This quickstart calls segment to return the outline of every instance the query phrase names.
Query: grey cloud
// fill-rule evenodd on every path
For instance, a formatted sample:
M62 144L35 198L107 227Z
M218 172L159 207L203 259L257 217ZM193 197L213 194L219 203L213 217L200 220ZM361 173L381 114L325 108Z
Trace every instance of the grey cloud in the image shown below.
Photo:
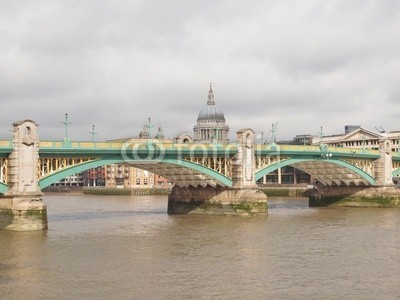
M373 129L378 122L388 129L398 129L396 112L399 93L400 44L398 38L400 31L400 3L396 1L251 1L236 0L216 1L87 1L1 1L0 7L0 102L2 106L0 138L9 137L10 123L18 119L31 118L40 123L40 137L47 139L61 139L63 135L61 120L67 111L73 123L70 130L71 138L88 139L91 126L95 124L99 132L97 139L105 139L137 135L147 118L151 116L155 126L162 126L169 137L182 132L191 132L199 111L205 105L209 82L213 82L217 105L222 108L233 133L241 127L251 127L259 131L268 131L271 123L279 121L278 137L289 140L295 134L316 133L321 125L329 132L341 131L346 123L357 123Z

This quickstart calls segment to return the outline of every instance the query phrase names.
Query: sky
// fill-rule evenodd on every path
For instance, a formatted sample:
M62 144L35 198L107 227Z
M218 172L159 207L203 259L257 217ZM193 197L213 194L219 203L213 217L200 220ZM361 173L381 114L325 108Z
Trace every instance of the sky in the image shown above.
M97 131L96 140L136 137L149 117L155 127L162 126L166 137L173 137L181 133L192 133L199 112L206 104L209 86L212 82L216 105L222 109L234 140L236 131L242 128L250 128L266 136L272 124L277 122L277 140L289 140L298 134L318 134L321 125L325 134L343 133L345 125L354 124L375 131L375 126L381 126L387 131L400 130L400 0L251 0L142 0L71 0L67 1L51 0L0 0L0 139L10 139L13 121L31 119L39 123L39 139L61 140L64 136L63 122L65 113L69 113L69 135L72 140L90 140L92 124Z

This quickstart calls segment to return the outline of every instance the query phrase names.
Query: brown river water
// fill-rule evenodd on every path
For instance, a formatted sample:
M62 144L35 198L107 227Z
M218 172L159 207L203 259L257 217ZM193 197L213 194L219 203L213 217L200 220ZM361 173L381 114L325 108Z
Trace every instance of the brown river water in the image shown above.
M349 208L339 207L309 208L305 198L269 198L269 216L252 218L191 215L167 215L167 196L100 196L78 195L45 195L44 200L48 207L49 230L42 232L20 232L0 231L0 299L400 299L400 209Z

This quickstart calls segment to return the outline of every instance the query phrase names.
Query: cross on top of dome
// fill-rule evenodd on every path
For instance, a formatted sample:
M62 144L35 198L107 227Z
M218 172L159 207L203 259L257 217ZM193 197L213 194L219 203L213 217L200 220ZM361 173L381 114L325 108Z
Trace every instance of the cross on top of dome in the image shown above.
M210 83L210 87L208 97L207 105L215 105L215 103L212 87L212 83Z
M221 109L220 109L215 105L215 101L211 82L208 97L207 104L199 113L197 121L215 121L224 122L225 120L224 115Z

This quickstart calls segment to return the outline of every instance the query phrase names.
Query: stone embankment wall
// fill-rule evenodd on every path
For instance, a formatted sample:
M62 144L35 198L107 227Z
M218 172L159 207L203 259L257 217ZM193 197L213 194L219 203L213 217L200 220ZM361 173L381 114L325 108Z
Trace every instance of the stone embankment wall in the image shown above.
M393 186L380 186L366 187L348 186L350 187L342 186L337 187L318 187L307 191L309 198L309 206L325 206L330 205L345 206L368 207L400 207L400 188Z
M100 195L168 195L171 190L169 188L165 189L157 188L142 188L138 189L116 188L94 188L84 187L83 189L83 193L85 194Z

